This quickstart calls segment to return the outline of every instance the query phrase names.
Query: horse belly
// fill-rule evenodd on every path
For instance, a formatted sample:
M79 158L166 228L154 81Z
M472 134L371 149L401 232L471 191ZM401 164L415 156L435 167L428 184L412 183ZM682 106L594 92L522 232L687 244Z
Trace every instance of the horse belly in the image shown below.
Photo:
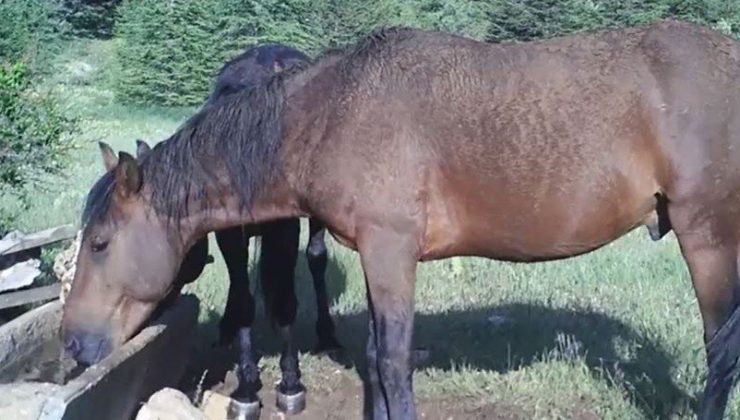
M652 184L647 182L644 188L635 189L625 185L612 186L612 190L594 194L578 188L558 190L558 194L546 195L535 203L528 196L511 193L517 189L501 186L485 194L476 194L459 186L447 189L446 194L430 199L427 211L427 225L422 260L429 260L459 255L484 257L508 261L538 261L559 259L582 254L596 249L618 238L636 227L650 222L655 212L656 201Z

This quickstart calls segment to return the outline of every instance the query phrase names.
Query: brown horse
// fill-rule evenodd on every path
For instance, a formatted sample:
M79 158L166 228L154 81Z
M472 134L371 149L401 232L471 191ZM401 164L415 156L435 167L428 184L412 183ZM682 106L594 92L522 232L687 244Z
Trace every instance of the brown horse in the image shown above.
M257 393L261 387L259 371L253 354L252 327L255 316L255 302L250 290L248 271L248 249L250 236L263 236L259 265L266 307L272 322L282 329L288 329L295 320L297 301L294 289L294 273L297 260L300 231L299 219L293 218L254 225L239 226L216 231L215 237L230 276L227 302L219 327L221 345L229 344L238 337L239 363L242 379L235 395L251 403L242 405L243 410L258 416L259 401ZM217 75L214 88L204 106L213 106L227 95L265 83L276 73L294 65L311 63L309 57L298 50L279 44L263 44L248 49L223 65ZM330 315L325 278L327 262L327 248L324 240L325 229L317 219L309 219L309 237L305 252L316 295L317 317L315 329L318 337L317 352L341 349L334 333L335 327ZM162 308L175 299L185 285L194 281L199 277L209 260L208 249L208 238L204 236L189 249L180 267L172 288ZM296 350L289 333L281 333L283 351L281 367L284 377L300 377ZM299 411L304 403L305 394L301 392L293 398L282 397L278 402L281 409L290 412ZM119 160L111 147L101 141L99 145L106 171L114 170ZM144 140L136 139L137 161L141 161L151 148ZM302 389L300 382L296 379L295 389Z
M65 347L80 360L95 362L133 335L166 292L186 249L206 232L243 224L310 215L323 221L335 239L359 252L365 275L370 314L367 354L374 418L415 419L411 359L415 273L417 262L466 254L519 262L552 260L588 253L649 222L659 235L673 229L689 268L703 320L709 372L699 418L721 419L733 381L740 344L740 313L737 309L740 191L740 44L714 31L671 20L633 29L604 31L529 43L493 45L443 33L398 29L376 32L345 53L328 55L302 71L286 71L264 86L230 95L219 106L202 110L140 162L123 153L115 170L101 179L89 202L76 276L63 316Z

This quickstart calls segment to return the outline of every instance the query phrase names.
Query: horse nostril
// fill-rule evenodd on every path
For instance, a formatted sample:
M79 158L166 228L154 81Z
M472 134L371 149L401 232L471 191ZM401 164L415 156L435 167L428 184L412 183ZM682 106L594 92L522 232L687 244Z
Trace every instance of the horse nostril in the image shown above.
M74 336L70 336L65 339L64 346L65 351L73 358L77 356L81 352L82 348L81 344L78 338Z

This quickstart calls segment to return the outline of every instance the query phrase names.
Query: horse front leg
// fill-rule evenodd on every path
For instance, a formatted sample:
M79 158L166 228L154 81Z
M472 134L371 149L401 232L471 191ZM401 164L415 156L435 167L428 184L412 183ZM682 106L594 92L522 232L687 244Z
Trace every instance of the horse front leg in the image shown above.
M358 245L366 281L369 312L369 331L367 349L368 374L372 399L372 419L416 419L412 381L413 364L411 347L412 343L414 312L415 271L418 259L417 255L416 237L412 235L404 235L394 232L376 230L363 233Z
M236 391L232 394L233 402L229 408L229 418L242 419L246 420L259 419L260 413L260 401L257 394L262 387L259 370L254 355L252 339L252 326L255 316L255 303L249 288L248 267L248 238L242 227L236 227L215 232L217 241L226 263L230 282L226 307L219 325L220 341L222 345L231 343L236 339L239 353L238 370L239 385Z
M276 387L277 399L277 406L283 413L294 414L302 412L306 405L306 390L301 381L301 372L299 367L298 352L292 336L292 330L297 312L297 301L294 285L294 274L298 253L300 226L299 219L289 219L266 224L262 231L261 259L260 264L262 287L265 299L265 305L272 323L277 326L282 346L280 360L281 378Z

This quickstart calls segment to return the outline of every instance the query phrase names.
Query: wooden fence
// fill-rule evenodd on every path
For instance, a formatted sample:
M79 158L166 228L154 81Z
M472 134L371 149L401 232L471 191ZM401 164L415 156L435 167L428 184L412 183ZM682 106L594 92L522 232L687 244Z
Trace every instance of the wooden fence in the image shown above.
M29 260L29 255L40 255L41 248L61 241L73 239L78 231L71 225L64 225L29 234L25 234L9 238L0 239L0 260L12 262L2 271L10 270L14 267L13 260L17 257L19 265ZM26 304L56 299L59 295L61 284L57 282L48 286L26 287L21 289L0 291L0 309L20 306Z

